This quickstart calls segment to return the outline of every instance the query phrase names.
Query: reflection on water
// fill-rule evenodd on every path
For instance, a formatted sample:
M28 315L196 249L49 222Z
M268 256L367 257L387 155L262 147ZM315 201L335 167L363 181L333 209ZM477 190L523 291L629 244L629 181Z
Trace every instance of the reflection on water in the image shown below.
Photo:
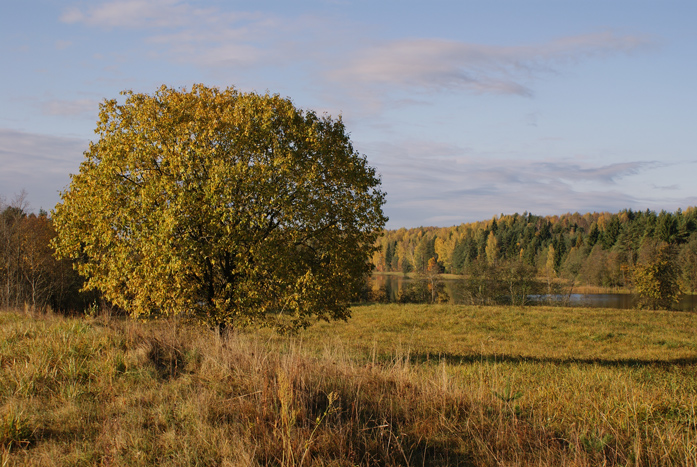
M576 306L623 309L630 309L636 306L636 297L630 294L620 294L606 293L604 294L582 294L560 295L532 295L527 298L534 302L564 304ZM388 301L397 302L400 295L408 285L414 283L414 279L400 275L375 274L369 280L370 287L375 290L381 289L385 291ZM445 289L450 299L450 303L457 304L467 303L463 285L463 279L442 279ZM676 309L683 311L697 311L697 295L683 295Z

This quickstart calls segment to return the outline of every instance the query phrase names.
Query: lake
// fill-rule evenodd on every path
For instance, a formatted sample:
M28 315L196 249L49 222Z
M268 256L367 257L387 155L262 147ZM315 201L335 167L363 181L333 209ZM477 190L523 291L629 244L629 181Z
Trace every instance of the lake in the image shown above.
M624 309L634 308L636 304L636 296L631 294L604 293L598 294L546 295L529 295L528 300L540 302L564 303L573 306ZM401 275L375 274L369 280L370 287L374 289L384 288L389 301L396 302L401 291L411 283L415 283L415 279ZM450 303L457 304L467 303L462 287L463 279L442 279L441 282L445 285L445 290L450 298ZM676 308L682 311L697 311L697 295L683 295Z

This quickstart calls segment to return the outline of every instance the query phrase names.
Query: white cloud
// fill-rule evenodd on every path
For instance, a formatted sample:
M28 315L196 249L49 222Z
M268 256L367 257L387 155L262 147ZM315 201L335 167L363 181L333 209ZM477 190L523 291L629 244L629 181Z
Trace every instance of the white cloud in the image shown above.
M644 170L664 164L656 162L635 161L631 162L616 163L599 166L584 166L574 162L562 160L558 162L536 162L531 168L535 171L549 177L570 181L578 181L582 180L603 183L614 183L625 177L637 174Z
M88 142L82 139L51 136L0 128L0 165L4 168L0 173L0 196L9 200L16 194L26 189L31 209L36 211L40 208L51 210L59 200L59 191L64 190L70 182L69 174L78 172L80 163L83 159L83 153L88 147Z
M85 15L79 8L75 7L71 7L64 11L60 18L60 20L66 23L74 23L81 22L85 20Z
M93 5L84 9L71 8L65 11L61 17L62 21L69 23L80 23L94 27L142 29L145 33L145 43L152 57L164 57L174 62L192 64L206 68L222 68L233 69L237 67L254 65L278 67L296 57L300 50L310 50L306 47L301 47L294 52L290 52L294 39L313 31L306 18L280 18L258 12L228 11L215 8L196 8L190 3L178 0L116 0Z
M374 118L379 111L400 106L433 105L433 94L445 91L446 100L463 93L533 96L538 79L566 69L570 63L634 52L652 43L650 38L606 32L565 37L538 44L505 46L420 37L388 41L372 40L364 34L360 40L350 25L328 18L229 11L225 2L215 3L220 6L201 10L196 3L177 0L114 0L66 10L61 19L67 23L77 23L96 28L135 28L144 54L155 61L165 59L229 79L254 81L256 87L285 85L320 107L345 110L347 119L360 120L362 112L374 110L362 123L376 132L381 120ZM392 226L410 225L415 218L427 223L444 223L448 219L481 220L499 212L530 211L541 214L608 209L609 199L617 208L649 206L648 200L629 196L627 180L636 181L638 175L649 177L657 163L642 161L612 163L609 156L605 162L534 157L504 159L486 154L473 154L471 149L439 144L409 141L395 144L361 144L383 176ZM43 112L52 115L85 115L97 111L97 103L86 100L69 101L55 100L44 103ZM664 190L647 186L647 195L660 199ZM539 113L527 113L525 123L536 126ZM380 138L401 137L383 128ZM305 89L311 97L301 95Z
M472 150L446 144L414 141L401 144L375 143L361 148L370 155L370 161L382 175L383 186L388 195L386 211L390 219L389 227L413 226L416 218L422 225L449 225L460 222L486 219L496 214L528 211L537 214L559 214L576 211L583 212L612 210L617 211L624 208L643 209L669 205L685 207L694 203L696 198L681 197L676 189L669 193L661 187L648 187L641 193L633 193L627 188L637 183L637 176L650 176L665 167L665 163L653 161L635 161L612 163L574 158L552 160L527 157L502 159L479 154L472 154Z
M96 116L98 112L99 101L88 99L67 100L54 99L41 103L42 112L46 115L57 116Z
M633 51L650 43L647 38L636 36L621 36L608 32L561 38L544 44L529 46L495 46L429 38L405 39L382 43L355 51L348 63L330 72L330 78L347 86L376 85L385 87L414 88L429 90L447 90L460 89L478 93L511 94L527 96L533 94L529 84L541 73L547 72L560 63L596 56Z
M123 1L112 1L90 6L84 10L76 7L68 8L60 18L65 23L84 23L91 26L112 28L117 27L135 28L148 27L162 28L183 26L188 23L192 15L200 14L201 10L195 9L183 2L175 0L127 0Z
M651 43L646 37L605 32L559 38L542 44L511 46L498 46L433 38L415 38L390 41L375 41L369 46L360 46L350 26L329 18L304 15L282 17L253 11L231 11L216 7L202 9L189 2L178 0L111 0L86 7L67 9L60 19L69 23L82 23L94 27L143 29L150 53L173 61L211 69L238 70L243 67L278 71L277 76L284 76L287 67L301 65L307 78L329 95L335 93L337 84L343 86L361 99L361 103L379 110L386 99L403 99L397 93L404 90L427 92L457 90L477 93L532 96L534 80L565 63L605 55L630 52Z

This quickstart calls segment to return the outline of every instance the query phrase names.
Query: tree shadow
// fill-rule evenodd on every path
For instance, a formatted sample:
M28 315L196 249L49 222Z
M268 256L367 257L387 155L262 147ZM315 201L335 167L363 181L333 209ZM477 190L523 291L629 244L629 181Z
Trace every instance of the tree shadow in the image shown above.
M431 363L438 364L443 362L453 365L462 365L478 363L510 363L514 364L533 363L563 365L590 365L619 368L644 367L660 368L697 366L697 357L689 357L670 359L640 359L636 358L620 359L590 358L537 357L494 354L464 354L441 353L437 354L423 353L410 353L409 358L410 363L417 364Z

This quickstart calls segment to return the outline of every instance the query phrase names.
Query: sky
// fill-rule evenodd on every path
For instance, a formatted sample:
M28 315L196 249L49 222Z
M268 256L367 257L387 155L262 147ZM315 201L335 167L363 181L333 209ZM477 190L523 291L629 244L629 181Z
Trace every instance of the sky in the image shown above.
M296 106L343 119L354 146L380 174L387 201L388 228L456 225L524 211L538 215L648 209L673 211L697 204L697 3L693 0L371 0L259 1L209 0L2 0L0 10L0 201L11 204L23 191L30 210L52 210L78 170L90 141L94 139L99 103L127 90L152 94L162 85L189 89L194 83L291 97Z

